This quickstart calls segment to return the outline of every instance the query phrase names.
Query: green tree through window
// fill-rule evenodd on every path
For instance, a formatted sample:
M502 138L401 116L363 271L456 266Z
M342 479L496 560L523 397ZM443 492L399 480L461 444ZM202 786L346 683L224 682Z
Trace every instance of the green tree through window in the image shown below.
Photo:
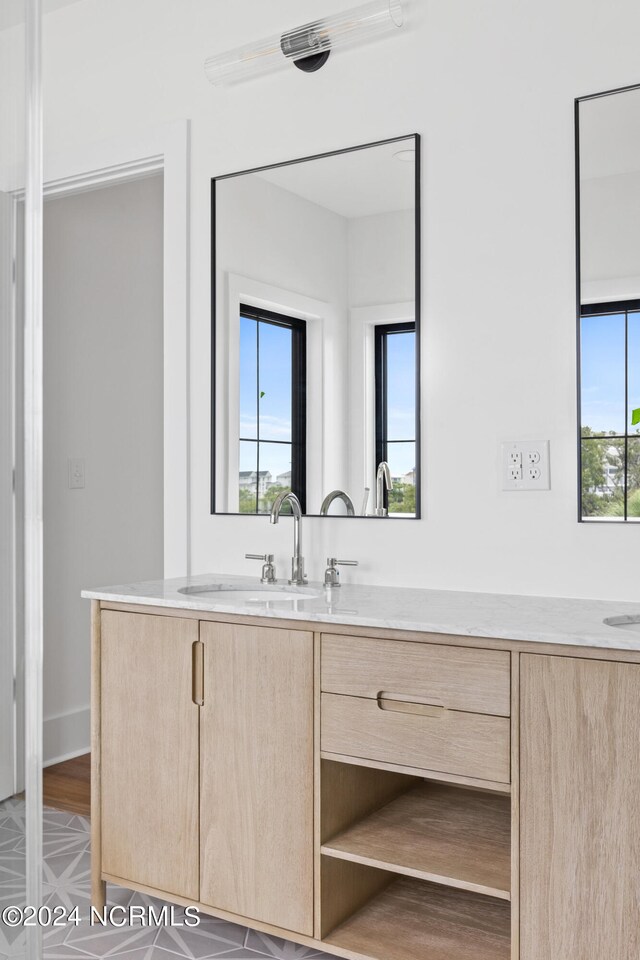
M640 300L583 305L580 326L580 401L581 519L626 521L640 518Z

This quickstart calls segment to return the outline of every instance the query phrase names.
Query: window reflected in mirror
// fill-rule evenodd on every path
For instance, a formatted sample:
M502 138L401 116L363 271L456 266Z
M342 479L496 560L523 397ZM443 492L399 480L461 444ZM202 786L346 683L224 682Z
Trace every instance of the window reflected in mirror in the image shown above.
M239 320L240 332L239 386L240 400L238 511L243 514L268 514L278 494L291 490L297 495L304 511L306 499L306 328L303 320L241 305Z
M384 491L384 505L390 514L394 513L415 516L416 508L416 417L415 402L416 334L415 321L396 324L380 324L375 327L376 451L376 463L387 462L390 469L392 488Z
M584 305L581 310L581 494L583 518L621 520L640 519L640 427L632 424L632 411L640 405L640 300Z

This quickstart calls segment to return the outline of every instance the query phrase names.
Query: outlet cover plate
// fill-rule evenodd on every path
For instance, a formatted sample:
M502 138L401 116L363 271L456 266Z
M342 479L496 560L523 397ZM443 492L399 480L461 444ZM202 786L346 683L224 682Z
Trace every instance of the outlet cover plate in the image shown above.
M533 440L531 441L506 441L501 444L501 486L503 491L541 491L550 489L550 473L549 440ZM519 470L514 468L514 464L520 464Z

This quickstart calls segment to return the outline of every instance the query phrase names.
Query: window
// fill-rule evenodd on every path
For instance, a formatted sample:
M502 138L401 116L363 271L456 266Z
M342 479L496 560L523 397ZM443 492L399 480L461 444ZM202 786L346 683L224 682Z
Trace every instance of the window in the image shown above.
M306 505L306 326L304 321L252 307L240 305L240 419L239 442L239 512L247 514L268 514L277 494L290 489L298 496L304 512Z
M583 305L581 309L580 336L580 424L581 518L586 520L638 521L640 517L640 427L632 425L633 410L640 407L640 299L610 303Z
M375 347L376 465L385 460L389 463L393 487L386 497L389 514L416 515L417 414L416 399L416 324L411 322L378 325L375 329Z

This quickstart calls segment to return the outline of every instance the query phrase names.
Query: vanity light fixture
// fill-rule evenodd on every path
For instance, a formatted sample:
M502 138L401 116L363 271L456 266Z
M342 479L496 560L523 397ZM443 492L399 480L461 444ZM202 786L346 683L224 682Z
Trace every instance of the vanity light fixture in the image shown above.
M209 57L205 62L205 72L212 85L227 85L254 78L270 73L286 65L288 61L304 72L315 72L325 64L332 51L356 46L401 27L403 23L402 0L372 0L362 5L292 29L274 37Z

